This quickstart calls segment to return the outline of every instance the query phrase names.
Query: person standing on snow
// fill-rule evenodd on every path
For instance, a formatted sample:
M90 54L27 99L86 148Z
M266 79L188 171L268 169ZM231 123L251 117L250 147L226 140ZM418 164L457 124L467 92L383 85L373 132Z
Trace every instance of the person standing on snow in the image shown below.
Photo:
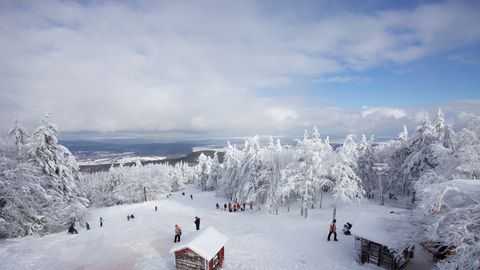
M89 230L90 230L90 226L88 222L86 222L86 229Z
M158 209L156 205L155 207L155 211L159 210Z
M196 226L196 229L197 231L200 230L200 218L196 217L195 216L195 221L194 222Z
M217 201L216 205L216 209L219 209L220 206Z
M78 234L78 231L74 228L74 224L72 223L69 228L68 231L68 233L73 234Z
M327 241L330 241L330 238L333 233L334 237L334 241L339 241L337 240L336 225L336 219L333 219L332 223L329 226L329 232L328 236Z
M103 227L103 217L100 217L99 221L100 223L100 227Z
M177 238L179 243L180 241L180 237L182 232L179 225L177 223L175 226L175 232L174 243L178 242L177 241Z
M193 201L193 195L191 194L190 196Z

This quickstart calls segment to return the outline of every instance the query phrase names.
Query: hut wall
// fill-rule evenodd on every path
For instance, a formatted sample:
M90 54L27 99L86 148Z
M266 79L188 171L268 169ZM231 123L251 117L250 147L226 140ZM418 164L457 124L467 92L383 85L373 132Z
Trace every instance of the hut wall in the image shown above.
M209 270L216 270L221 268L223 264L224 254L224 247L222 247L216 255L209 263Z
M399 268L395 260L393 255L388 247L382 245L368 240L360 237L355 237L356 260L361 263L370 263L383 268L391 270L395 270Z
M186 249L180 250L176 252L175 253L175 259L176 269L179 270L206 270L205 267L206 264L204 259L200 256L191 250L187 248Z

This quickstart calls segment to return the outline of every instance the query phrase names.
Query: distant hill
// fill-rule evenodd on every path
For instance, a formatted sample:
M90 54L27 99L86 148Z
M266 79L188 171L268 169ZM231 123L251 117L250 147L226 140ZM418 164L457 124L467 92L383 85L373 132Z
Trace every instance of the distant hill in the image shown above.
M198 157L202 153L213 158L215 151L211 150L204 150L200 151L192 152L189 154L181 157L175 158L170 158L159 160L141 161L142 165L151 164L163 164L167 163L173 165L180 162L184 162L190 164L188 165L193 166L197 164ZM108 171L112 165L111 162L107 164L80 165L80 171L83 173L92 173L102 171ZM218 158L222 164L225 152L217 152ZM136 162L129 162L127 163L123 163L123 166L133 166ZM113 166L115 167L120 166L120 163L114 163Z
M184 155L192 152L192 148L203 144L195 143L163 143L147 142L103 141L75 140L69 140L59 142L66 147L76 156L82 158L86 158L94 156L100 152L115 154L129 152L134 154L137 156L159 156Z

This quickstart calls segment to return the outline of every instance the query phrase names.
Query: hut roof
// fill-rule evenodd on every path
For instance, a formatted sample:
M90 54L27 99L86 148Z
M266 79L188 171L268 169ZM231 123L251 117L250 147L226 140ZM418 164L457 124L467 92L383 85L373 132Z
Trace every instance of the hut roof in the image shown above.
M189 241L183 244L176 246L170 250L170 254L183 249L188 248L195 252L208 261L211 260L226 243L228 241L228 237L227 237L212 227L208 227L207 229L203 230L196 235Z
M392 231L392 225L396 224L403 222L400 218L404 215L392 215L387 213L383 214L366 212L361 212L359 216L352 226L351 233L354 235L382 245L392 247L395 241Z

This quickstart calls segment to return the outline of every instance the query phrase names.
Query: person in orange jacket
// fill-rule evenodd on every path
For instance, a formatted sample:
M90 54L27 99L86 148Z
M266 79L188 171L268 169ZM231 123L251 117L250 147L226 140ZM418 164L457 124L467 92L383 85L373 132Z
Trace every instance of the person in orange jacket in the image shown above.
M329 227L329 232L328 236L327 241L330 241L330 238L333 233L334 237L334 241L339 241L337 240L336 225L336 219L333 219L333 220Z

